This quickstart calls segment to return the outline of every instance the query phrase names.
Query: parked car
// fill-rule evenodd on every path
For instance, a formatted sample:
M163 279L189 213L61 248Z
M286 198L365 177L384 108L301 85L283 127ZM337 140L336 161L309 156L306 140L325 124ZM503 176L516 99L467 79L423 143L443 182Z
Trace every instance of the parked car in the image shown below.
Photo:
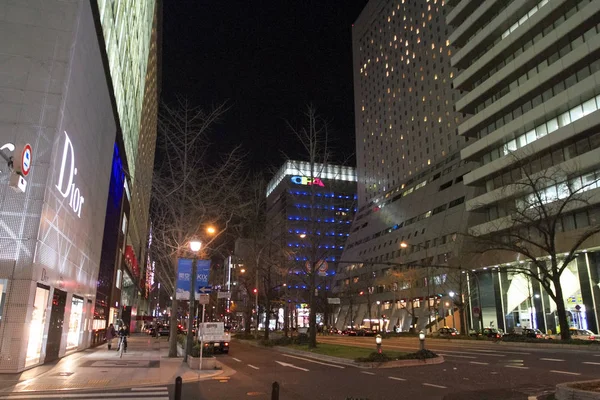
M342 331L341 332L342 335L353 336L357 336L357 331L354 329L348 328Z
M359 329L357 332L357 336L375 336L377 333L377 331L369 329L366 329L362 328L364 329Z
M600 341L600 335L596 334L589 330L583 329L571 328L570 331L571 339L576 340L596 341ZM553 339L560 340L562 335L556 334L554 335L548 335L548 339Z
M495 328L484 328L482 332L470 331L469 336L482 336L493 339L499 339L503 336L503 332L502 332Z
M522 334L523 335L530 338L535 338L542 339L546 337L546 336L543 332L538 329L532 329L527 328L523 329Z
M439 331L434 332L432 336L443 337L453 337L459 335L459 331L454 328L446 327L444 327L438 330Z

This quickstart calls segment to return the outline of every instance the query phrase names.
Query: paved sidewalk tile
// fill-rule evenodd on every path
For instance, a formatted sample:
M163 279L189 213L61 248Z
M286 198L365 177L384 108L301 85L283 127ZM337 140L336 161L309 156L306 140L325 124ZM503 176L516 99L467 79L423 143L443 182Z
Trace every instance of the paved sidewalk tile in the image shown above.
M168 342L166 338L157 339L144 335L133 335L128 340L128 350L120 358L115 348L109 351L106 345L76 353L65 357L51 367L45 366L37 373L22 374L18 377L8 377L4 379L5 385L0 385L0 391L7 392L21 392L55 390L111 388L130 387L132 383L138 386L163 385L174 383L176 376L181 376L183 380L187 382L210 378L223 372L222 370L206 371L197 371L189 369L187 365L183 363L181 358L168 358Z

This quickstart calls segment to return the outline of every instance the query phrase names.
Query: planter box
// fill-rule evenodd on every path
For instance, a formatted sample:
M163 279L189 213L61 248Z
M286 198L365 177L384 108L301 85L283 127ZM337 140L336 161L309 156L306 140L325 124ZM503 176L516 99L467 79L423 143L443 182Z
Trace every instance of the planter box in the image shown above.
M600 399L600 392L595 392L578 389L571 387L572 385L585 383L596 384L600 382L597 380L594 381L589 381L571 382L558 384L556 388L555 398L558 400L596 400Z
M214 370L216 366L216 358L214 357L203 357L202 360L202 370ZM200 357L193 357L190 355L188 355L188 360L187 362L190 369L192 369L196 370L200 369Z

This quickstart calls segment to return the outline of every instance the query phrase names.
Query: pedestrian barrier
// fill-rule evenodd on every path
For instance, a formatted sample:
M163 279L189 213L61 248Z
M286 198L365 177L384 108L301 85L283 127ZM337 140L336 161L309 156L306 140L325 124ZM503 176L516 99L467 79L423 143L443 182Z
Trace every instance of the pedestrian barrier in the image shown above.
M272 385L272 391L271 400L279 400L279 384L278 382L274 382Z
M179 376L178 376L175 381L175 389L174 400L181 400L182 398L182 378Z

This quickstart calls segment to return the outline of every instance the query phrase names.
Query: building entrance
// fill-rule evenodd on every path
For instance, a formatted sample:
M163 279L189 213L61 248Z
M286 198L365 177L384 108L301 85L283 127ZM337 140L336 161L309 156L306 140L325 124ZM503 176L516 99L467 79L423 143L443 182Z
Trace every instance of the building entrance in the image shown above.
M58 289L54 289L48 334L45 362L53 361L58 359L63 329L64 317L67 293Z

